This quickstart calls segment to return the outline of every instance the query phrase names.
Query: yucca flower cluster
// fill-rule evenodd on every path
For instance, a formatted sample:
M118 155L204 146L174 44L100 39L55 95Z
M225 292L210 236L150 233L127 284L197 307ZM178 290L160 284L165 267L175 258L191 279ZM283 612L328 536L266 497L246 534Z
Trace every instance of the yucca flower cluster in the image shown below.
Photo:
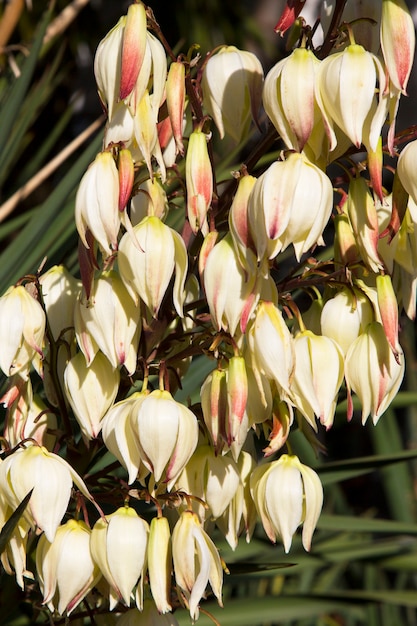
M415 320L417 275L417 140L411 141L400 154L391 194L385 188L382 174L385 152L396 158L395 117L401 93L405 95L414 55L414 28L404 0L380 0L378 15L382 55L369 50L347 23L340 31L341 47L314 49L310 27L286 10L276 30L300 27L297 45L265 75L255 54L228 45L201 58L193 51L173 55L151 11L138 0L98 45L94 67L99 96L107 115L102 149L81 179L75 202L75 221L79 236L79 279L59 265L23 278L0 298L0 368L8 379L3 451L0 467L0 519L3 526L23 502L0 562L21 588L35 579L45 607L55 615L74 617L86 597L91 611L119 611L118 624L176 624L174 609L185 606L195 621L209 588L221 606L224 564L211 535L216 525L234 550L242 533L249 542L258 521L271 541L281 540L287 553L300 525L302 546L309 551L324 500L319 475L292 453L291 434L296 427L313 443L317 432L332 427L338 400L348 398L347 420L353 417L353 393L360 399L363 424L370 417L375 425L399 390L404 374L404 355L399 340L399 310ZM281 156L258 165L266 150L256 147L228 180L219 182L215 166L225 138L240 145L244 156L247 139L261 132L281 142ZM201 386L200 401L192 405L179 402L175 395L201 358L213 364ZM334 259L320 261L320 246L334 242Z

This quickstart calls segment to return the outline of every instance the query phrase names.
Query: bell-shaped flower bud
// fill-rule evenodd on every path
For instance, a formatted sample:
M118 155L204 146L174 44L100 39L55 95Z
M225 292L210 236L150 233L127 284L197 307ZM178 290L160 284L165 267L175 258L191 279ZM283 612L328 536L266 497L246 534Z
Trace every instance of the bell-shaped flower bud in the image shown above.
M129 200L132 192L134 180L134 164L131 151L126 148L119 150L117 168L118 166L119 184L119 211L124 211Z
M403 379L405 366L404 356L402 353L398 354L398 363L395 358L388 342L382 325L378 322L372 322L366 329L353 343L347 353L345 361L345 376L349 394L348 419L352 417L353 410L350 399L350 390L354 391L359 398L362 406L362 423L365 423L370 414L375 425L397 393Z
M277 63L269 72L266 77L262 97L265 111L288 148L301 152L308 140L315 125L321 121L321 113L315 100L315 85L317 68L321 63L310 49L296 48L290 55ZM301 108L299 102L304 102Z
M248 133L251 115L256 122L260 103L263 78L263 71L261 63L253 53L240 50L233 46L225 46L218 53L210 57L205 66L202 79L203 101L205 106L212 117L217 127L221 138L226 134L230 135L237 143Z
M119 174L113 157L110 152L100 152L82 178L76 195L75 206L75 222L80 237L85 247L90 247L86 237L87 228L106 254L110 255L117 247L117 239L120 226L119 197Z
M219 330L223 329L234 335L238 327L244 333L249 318L257 302L259 295L255 290L256 282L256 276L243 267L239 260L230 234L227 234L220 242L215 245L208 255L204 272L204 287L210 311L214 326Z
M168 519L162 516L160 517L155 517L151 520L147 554L148 566L149 582L153 599L159 612L163 614L167 613L172 610L170 597L171 583L172 555L171 534Z
M105 519L99 518L93 528L91 535L90 546L93 559L110 586L110 609L114 608L118 601L122 601L129 607L133 588L138 584L142 586L146 562L146 554L148 542L149 524L139 516L133 508L126 506L121 507Z
M208 152L207 139L205 134L201 130L197 129L191 133L188 146L186 158L186 171L185 175L186 179L187 195L187 213L191 228L195 235L200 229L204 237L208 232L207 213L212 201L213 189L213 176L211 164Z
M94 284L91 296L87 300L84 295L77 303L79 317L83 331L88 333L110 362L114 369L124 364L130 375L134 373L136 366L138 344L141 330L141 323L140 310L115 269L101 274ZM93 358L89 349L84 355L89 366ZM79 346L83 351L83 342L81 338Z
M87 441L91 439L96 438L102 427L101 421L108 410L115 400L119 386L120 378L120 373L101 352L97 353L90 365L87 365L84 355L80 352L69 361L64 373L65 393L81 429L82 435Z
M346 203L341 212L336 214L334 218L334 226L335 230L334 247L335 262L342 265L354 264L359 262L361 258L357 246L356 240L346 208Z
M209 583L221 607L222 605L222 595L223 573L220 557L216 547L201 525L197 515L191 511L186 510L181 515L173 530L172 539L173 559L176 582L183 594L193 620L198 619L200 599L205 595L206 588Z
M323 171L307 159L304 154L293 153L284 161L274 162L263 175L259 177L255 184L249 199L248 212L252 235L258 255L258 259L273 258L293 243L297 260L316 243L322 244L322 234L331 214L333 203L333 190L330 180Z
M146 216L154 216L164 220L168 211L168 200L164 189L157 177L152 179L148 179L137 187L137 194L131 199L130 215L130 219L133 226L138 225Z
M153 175L153 170L151 160L153 155L154 156L160 168L161 180L165 179L166 172L161 150L158 139L155 112L152 103L151 97L147 89L136 107L134 119L134 133L137 144L142 154L151 178Z
M204 272L208 257L210 253L216 244L220 233L214 230L208 233L203 242L200 249L199 257L198 262L198 266L201 284L204 285Z
M277 535L281 537L286 554L290 549L293 536L297 528L303 523L302 542L305 550L310 551L312 536L322 508L323 500L323 489L318 475L310 468L299 461L298 457L284 454L277 461L257 467L252 474L250 483L253 498L265 531L270 540L275 543Z
M305 0L286 0L286 2L282 13L277 23L274 28L274 31L282 37L286 32L292 26L304 7Z
M316 95L317 102L322 112L329 137L331 151L336 147L337 140L333 126L333 122L348 136L354 145L359 148L363 142L367 148L375 152L388 109L388 99L383 96L385 90L386 80L383 66L377 57L358 44L351 44L341 52L336 53L323 60L317 70ZM379 94L377 101L375 93L378 86Z
M128 484L132 484L137 478L141 481L149 472L141 462L141 452L138 439L135 417L141 403L148 394L144 392L142 393L134 393L126 399L114 404L104 417L102 423L102 432L103 440L106 446L128 472Z
M261 301L258 305L254 320L251 324L248 333L249 348L252 354L255 375L257 369L269 379L274 380L283 396L290 394L290 383L293 373L295 362L295 354L292 336L283 318L281 311L271 302Z
M385 332L387 339L395 357L398 359L398 352L401 351L398 340L398 334L399 330L398 323L398 306L397 297L393 287L391 278L389 274L379 274L376 278L376 285L378 301L378 306L381 317L381 322Z
M320 322L322 334L334 340L345 355L352 344L359 335L363 333L368 325L374 321L374 315L371 303L362 291L352 288L342 288L334 297L329 299L324 305L321 314Z
M377 211L375 202L370 193L365 179L359 176L350 180L349 187L349 192L347 204L347 210L359 251L364 262L373 272L378 273L383 267L383 262L379 255L378 249L379 235L379 228Z
M211 441L217 453L223 449L224 443L227 439L226 428L228 409L227 386L227 378L225 369L218 368L209 373L202 385L200 393L203 418Z
M57 342L62 332L67 333L74 325L74 309L76 301L81 289L81 285L80 281L73 277L63 265L59 265L52 267L46 272L40 276L39 281L42 288L42 298L45 308L53 338ZM65 333L65 338L68 339L69 335Z
M256 181L255 177L248 175L244 175L240 177L237 190L230 208L228 222L229 220L229 228L236 251L243 267L250 267L255 273L256 267L255 247L252 238L248 214L248 203L250 194Z
M36 567L39 578L41 591L43 595L43 604L47 604L51 611L56 611L61 615L69 615L79 604L92 589L101 577L101 573L98 567L93 561L90 551L90 540L91 530L84 522L71 519L63 525L58 527L54 540L50 543L45 534L41 536L36 549Z
M294 343L296 362L293 379L291 385L292 401L313 428L317 429L314 418L315 415L327 429L332 427L338 392L342 383L344 374L344 363L343 354L337 343L328 337L316 335L310 331L304 331L295 336Z
M127 98L133 89L141 69L146 47L147 23L145 6L140 2L129 5L124 28L121 61L120 90L119 95L121 100Z
M73 482L86 498L92 499L85 484L81 478L65 460L56 454L49 452L44 448L36 445L31 445L25 448L18 448L0 464L0 485L3 496L14 510L27 494L33 489L25 514L25 518L33 526L44 532L49 542L53 541L58 527L67 509L71 493Z
M188 268L188 260L186 248L182 237L174 230L165 225L158 217L148 216L133 228L134 239L130 233L125 233L120 242L118 257L118 261L121 277L127 286L140 296L150 310L153 316L156 318L175 269L175 278L173 290L173 302L178 315L183 316L184 285Z
M198 424L195 415L185 406L175 401L168 391L154 390L140 404L135 416L138 439L143 463L154 475L155 481L159 482L162 478L168 483L168 490L172 486L196 449L198 438Z
M183 124L185 101L185 64L179 61L175 61L171 63L168 74L166 86L166 98L169 117L177 151L179 154L184 155L184 147L182 138L183 130Z
M260 372L254 373L251 355L247 350L245 353L246 369L248 384L247 410L249 427L255 424L262 423L270 418L272 413L273 401L271 386L271 381L265 375L261 375Z
M174 615L170 613L162 614L161 615L153 601L149 599L145 599L143 605L143 610L131 609L120 615L115 623L115 626L180 626Z
M406 0L382 0L382 9L380 34L382 51L389 76L395 88L406 95L407 84L411 71L414 58L415 44L415 29L412 17L405 1Z
M42 347L45 333L46 317L41 305L22 284L8 289L0 299L0 367L7 377L21 371L28 370L31 362L37 354L43 356Z
M227 392L229 413L228 416L228 431L229 445L238 438L239 428L242 423L246 411L248 395L248 381L245 360L242 356L232 356L229 361L227 371Z
M400 154L397 165L397 173L404 188L411 197L413 201L417 204L417 182L415 174L415 165L417 157L417 139L407 144Z

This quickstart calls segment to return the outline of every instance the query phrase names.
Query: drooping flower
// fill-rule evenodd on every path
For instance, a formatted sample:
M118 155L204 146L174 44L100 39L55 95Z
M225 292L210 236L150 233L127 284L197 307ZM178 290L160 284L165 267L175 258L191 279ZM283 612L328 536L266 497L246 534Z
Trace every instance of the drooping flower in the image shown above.
M78 314L82 323L82 332L87 332L109 361L114 369L124 364L129 374L133 374L136 368L137 351L141 328L140 309L128 290L115 270L104 272L95 280L91 294L88 299L84 295L77 301ZM89 366L93 357L90 349L83 352ZM80 337L79 346L83 350L84 343Z
M115 400L119 386L120 373L101 352L97 353L91 363L87 365L84 356L80 351L69 361L64 373L65 393L80 426L83 435L87 440L96 438L101 429L103 417Z
M298 527L303 523L302 542L305 550L310 551L312 536L320 514L323 502L323 489L318 475L310 468L300 462L297 456L284 454L276 461L257 467L253 472L251 478L251 492L265 531L271 541L275 543L276 537L280 536L284 544L285 553L289 553L294 533Z
M358 338L353 342L346 355L345 366L345 376L349 394L348 413L348 420L352 417L353 409L350 399L350 390L354 391L359 398L362 406L362 423L365 423L370 414L375 425L397 393L403 379L405 366L404 355L399 352L396 360L389 344L382 325L378 322L372 322Z
M43 356L42 350L45 332L46 319L45 314L40 304L22 284L8 289L0 299L0 366L5 375L9 376L28 369L36 354Z
M63 525L58 527L54 540L49 542L46 535L42 535L38 543L36 551L36 567L43 596L43 604L47 604L51 611L56 610L61 616L65 613L69 615L92 589L101 577L101 572L93 560L90 551L90 542L91 530L84 522L71 519Z
M373 322L374 316L372 306L369 300L362 291L352 288L344 288L338 291L334 297L326 301L322 309L320 321L322 334L334 340L340 347L345 355L353 342L360 334L364 332L369 323Z
M218 602L222 607L222 595L223 573L219 554L213 542L203 528L197 515L191 511L186 510L181 515L173 530L172 541L174 570L176 582L184 595L192 619L198 619L199 613L199 604L209 583Z
M188 266L187 252L182 237L174 230L167 226L156 216L148 216L132 229L136 242L129 232L125 233L120 242L118 256L118 262L121 277L125 284L141 297L150 310L153 316L157 317L159 310L175 269L175 277L173 291L173 302L178 315L183 316L184 287Z
M290 55L277 63L269 72L266 77L263 92L263 102L266 112L288 148L302 152L313 131L314 126L321 122L321 114L315 99L315 86L317 69L320 62L311 50L303 48L296 48ZM302 100L303 106L299 106Z
M110 586L110 609L114 608L118 601L123 601L129 608L133 589L138 584L142 588L146 561L146 553L148 541L149 529L147 522L140 517L133 508L126 506L118 509L104 519L99 518L92 529L90 544L92 557ZM142 609L142 594L138 593L139 604L138 608Z
M187 213L192 231L196 234L200 229L204 236L208 233L207 213L212 201L213 189L213 176L211 164L208 152L207 141L206 135L198 128L190 134L186 158L186 172L185 176L187 191Z
M204 102L218 129L221 139L228 133L237 143L246 135L249 127L251 116L256 120L260 104L263 75L262 65L256 56L251 52L240 50L233 46L225 46L216 54L210 57L205 66L202 79L202 86Z
M248 211L251 234L259 260L266 258L271 259L293 243L297 260L316 243L322 243L322 234L331 214L333 202L333 190L330 180L324 172L310 161L304 154L291 153L285 161L276 161L257 179L249 198Z
M0 485L4 497L13 509L17 507L27 494L33 489L25 514L25 519L33 526L44 532L49 542L53 541L59 525L67 509L73 484L74 483L86 498L92 499L85 484L81 478L63 458L37 445L30 445L25 448L20 448L11 453L0 465Z
M375 152L381 132L388 110L388 98L384 96L386 80L383 66L377 57L358 44L351 44L342 51L331 55L322 61L319 67L316 85L316 98L323 115L330 142L330 150L334 149L337 143L334 124L338 126L358 149L363 143L367 149ZM375 96L377 86L379 91L378 97Z
M344 372L344 363L343 354L337 343L328 337L317 335L308 330L298 333L294 340L294 346L296 359L293 379L291 383L292 401L305 417L312 427L316 429L314 417L315 415L327 429L332 426L337 399L337 395L343 380Z
M120 224L119 197L119 176L113 156L110 152L106 151L98 154L82 178L76 195L75 206L75 221L79 235L85 247L90 248L86 235L88 229L108 256L117 249Z

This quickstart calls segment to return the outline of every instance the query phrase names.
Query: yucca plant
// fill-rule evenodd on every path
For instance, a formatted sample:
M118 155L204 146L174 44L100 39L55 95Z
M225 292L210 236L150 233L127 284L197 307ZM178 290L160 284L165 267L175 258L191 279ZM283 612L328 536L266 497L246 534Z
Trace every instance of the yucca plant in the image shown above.
M89 2L51 3L43 15L22 14L20 24L26 40L18 45L6 34L0 81L0 306L12 292L47 311L46 339L36 345L17 392L4 354L14 326L0 310L0 367L4 410L0 482L1 557L0 624L190 624L233 626L386 626L417 623L416 566L417 555L415 405L417 399L415 318L414 178L404 163L402 178L381 177L381 159L398 158L398 149L415 138L414 126L395 134L395 107L407 83L414 52L409 14L403 0L375 2L364 16L343 14L345 2L327 3L333 17L319 46L313 38L317 26L294 19L305 3L288 1L276 31L291 29L283 56L265 80L262 113L252 125L249 112L258 109L262 86L260 61L234 47L210 50L224 43L243 47L245 38L263 40L246 3L184 1L180 7L152 7L164 13L160 27L150 7L135 1L114 31L90 34L106 42L120 30L132 48L132 57L116 46L97 61L96 73L103 114L71 141L67 138L72 106L58 115L52 107L59 89L72 70L62 39L78 11ZM236 470L241 452L237 442L250 425L256 434L242 450L253 462L251 492L246 475L248 517L236 525L220 506L230 495L229 477ZM346 319L333 314L326 334L320 310L341 292L353 311L368 307L371 316L358 332L367 342L358 362L348 365L357 336L341 348ZM63 264L68 270L67 285L79 307L56 336L43 282L47 269ZM63 496L53 475L60 473L77 495L68 502L59 532L42 509L38 483L28 486L38 470L30 455L51 467L48 506L54 514ZM68 530L77 535L80 569L61 576L59 593L47 588L71 550L53 555L52 542ZM391 239L399 232L398 256L377 247L373 210L385 207L392 187L395 206L381 231ZM367 29L379 9L386 12L381 37L384 61L353 41L370 35ZM138 103L132 95L140 62L138 31L152 48L152 67ZM136 106L134 140L117 137L111 110ZM88 569L80 553L92 527L90 579L67 601L63 588ZM9 410L17 396L28 407L33 399L24 385L28 378L41 401L31 437L25 431L28 409ZM127 537L134 526L134 563L110 532L118 523ZM162 156L164 124L169 118L176 142L176 157ZM390 130L384 146L376 141L388 112L380 103L390 90ZM107 81L117 63L122 76L113 102ZM363 83L369 88L373 120L357 98ZM319 86L309 92L313 65L325 66ZM106 214L116 188L116 235ZM230 67L240 77L220 94L218 90ZM318 249L333 206L332 192L338 200L324 238L335 243ZM51 413L55 418L40 437L35 426ZM128 340L117 332L115 318L133 329ZM274 223L272 196L286 207ZM264 399L249 410L248 388ZM282 364L271 363L271 346L279 347ZM137 432L125 409L132 406L138 415ZM280 484L287 485L286 500L276 507ZM39 119L50 116L52 125L39 133ZM239 195L237 180L247 180L250 190ZM27 323L41 313L28 305ZM404 354L407 366L403 387L399 390ZM50 374L41 377L40 351ZM378 394L373 392L374 372L380 372ZM126 576L141 562L134 584ZM75 48L76 29L68 36L70 51ZM22 475L12 464L24 456ZM337 81L348 73L350 90ZM106 314L94 317L98 301ZM318 101L309 110L307 93ZM120 342L109 348L105 335ZM301 373L295 369L297 360L306 364ZM167 589L173 571L176 589ZM382 336L383 350L372 352ZM172 527L173 563L169 554ZM238 209L247 204L244 220Z

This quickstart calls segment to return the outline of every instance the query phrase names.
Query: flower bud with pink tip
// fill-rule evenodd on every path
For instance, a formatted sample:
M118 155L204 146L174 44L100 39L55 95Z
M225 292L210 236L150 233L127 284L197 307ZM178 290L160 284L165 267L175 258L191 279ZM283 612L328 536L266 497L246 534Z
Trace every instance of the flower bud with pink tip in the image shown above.
M120 85L119 97L122 101L129 96L135 85L141 69L146 48L147 38L147 22L145 6L141 2L137 2L129 6L124 27L121 60Z
M175 61L170 64L167 78L166 89L166 97L168 112L177 152L184 156L184 148L182 136L183 132L184 113L185 103L185 64L179 61Z
M203 235L207 235L208 231L207 214L212 201L213 189L213 176L211 164L208 152L207 141L206 136L199 128L191 133L188 146L186 158L186 170L185 174L187 191L187 213L191 228L195 235L200 229Z
M414 58L415 44L415 29L412 17L405 1L406 0L382 0L382 7L380 37L382 51L389 76L395 88L405 95L409 78L411 71Z

